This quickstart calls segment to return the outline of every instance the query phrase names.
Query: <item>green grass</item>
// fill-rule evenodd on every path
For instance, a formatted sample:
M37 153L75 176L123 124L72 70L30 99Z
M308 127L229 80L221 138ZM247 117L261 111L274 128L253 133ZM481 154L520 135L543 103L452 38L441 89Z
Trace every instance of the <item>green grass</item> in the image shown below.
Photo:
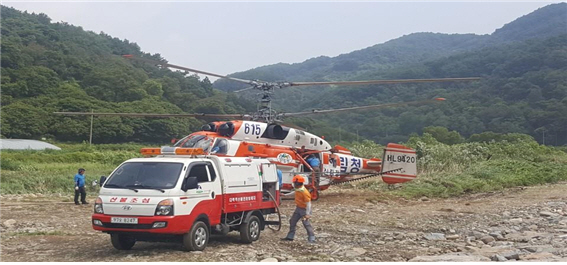
M419 176L416 180L405 184L398 190L393 192L406 197L417 197L421 196L436 197L446 197L462 195L462 194L484 192L501 190L507 188L521 186L530 186L567 180L567 164L551 163L539 163L526 161L502 160L480 162L471 166L467 171L453 174L449 173L423 174Z
M145 146L132 144L118 145L95 145L91 146L83 144L58 144L63 150L55 150L35 151L31 150L17 151L11 150L2 152L0 160L1 176L0 193L5 194L52 193L67 193L72 194L74 187L73 178L79 168L85 168L87 187L94 180L98 180L102 175L108 176L115 167L127 159L140 156L139 149Z
M537 185L567 180L567 154L564 148L543 146L530 139L523 139L513 142L467 143L448 145L440 143L426 135L421 137L413 137L406 144L416 150L418 155L418 179L402 184L399 189L389 190L385 184L379 181L363 181L354 183L352 187L379 191L407 197L448 197L471 193L493 191L511 187ZM43 151L2 151L0 165L1 170L0 189L1 194L58 193L73 194L73 178L79 168L85 168L88 192L96 192L97 188L90 188L91 181L110 174L117 165L130 158L141 157L139 150L146 145L132 144L117 145L57 144L64 150L58 151L51 150ZM372 142L354 143L351 149L355 155L366 157L382 157L383 147Z
M377 181L368 181L355 184L356 188L369 189L407 197L449 197L472 193L495 191L512 187L538 185L563 181L567 181L567 154L560 148L543 146L532 140L527 139L519 140L515 142L467 143L452 145L442 144L427 136L413 138L406 144L417 150L418 157L418 179L402 184L397 189L390 191L384 183Z

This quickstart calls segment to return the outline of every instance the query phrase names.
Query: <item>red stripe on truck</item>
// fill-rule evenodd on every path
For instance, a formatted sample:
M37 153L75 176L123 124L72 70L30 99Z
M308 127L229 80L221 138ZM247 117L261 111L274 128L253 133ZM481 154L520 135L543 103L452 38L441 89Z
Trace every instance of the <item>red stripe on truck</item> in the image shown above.
M275 204L270 200L263 202L263 194L262 190L257 192L248 192L229 194L225 194L224 197L225 212L227 213L247 211L254 210L270 208L275 208ZM276 197L276 194L272 194L272 196Z
M188 232L197 217L202 214L206 215L209 219L210 225L213 226L220 223L223 198L223 195L217 195L213 200L204 200L196 204L195 206L189 215L161 216L122 216L118 215L94 214L92 216L92 220L97 219L104 223L111 223L111 217L119 217L138 218L138 224L152 224L159 221L166 221L168 226L164 228L148 229L109 228L93 225L93 229L106 232L116 231L129 232L144 232L166 234L184 234ZM175 211L175 205L174 207L174 213Z

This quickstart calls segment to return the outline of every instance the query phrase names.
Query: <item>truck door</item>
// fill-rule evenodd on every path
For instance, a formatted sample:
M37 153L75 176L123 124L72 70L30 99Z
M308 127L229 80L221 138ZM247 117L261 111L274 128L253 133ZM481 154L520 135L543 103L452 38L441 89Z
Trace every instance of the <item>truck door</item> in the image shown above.
M198 189L187 190L188 197L198 199L199 201L195 206L194 211L205 213L207 214L210 220L210 224L213 225L220 223L222 200L222 196L220 178L217 174L217 172L211 162L198 162L191 164L187 177L196 177L198 180Z
M261 173L263 189L263 201L267 201L272 200L277 203L278 199L278 195L276 191L280 190L279 189L279 185L277 173L276 171L277 167L274 163L261 163Z

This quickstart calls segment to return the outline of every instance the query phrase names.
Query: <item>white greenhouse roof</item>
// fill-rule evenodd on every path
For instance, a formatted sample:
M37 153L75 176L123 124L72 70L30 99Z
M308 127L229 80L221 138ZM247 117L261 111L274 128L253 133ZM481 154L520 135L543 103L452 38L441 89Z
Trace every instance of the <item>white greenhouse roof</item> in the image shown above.
M20 139L0 139L0 149L4 150L8 149L17 150L43 150L48 149L61 150L61 148L51 144L44 142L36 140Z

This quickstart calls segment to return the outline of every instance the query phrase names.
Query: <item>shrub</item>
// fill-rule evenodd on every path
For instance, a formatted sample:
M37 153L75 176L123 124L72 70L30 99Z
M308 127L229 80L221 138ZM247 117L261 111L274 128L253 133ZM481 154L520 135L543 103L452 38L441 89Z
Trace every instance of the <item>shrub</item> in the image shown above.
M391 192L407 197L427 196L432 197L443 197L456 196L469 193L493 191L505 188L520 186L537 185L567 180L567 154L558 148L540 145L531 137L514 136L513 142L503 139L499 141L479 142L473 142L450 145L440 143L430 135L426 134L422 136L414 136L405 144L417 150L418 160L418 179L402 184L400 188ZM364 183L363 185L357 185L358 188L386 191L386 185Z

